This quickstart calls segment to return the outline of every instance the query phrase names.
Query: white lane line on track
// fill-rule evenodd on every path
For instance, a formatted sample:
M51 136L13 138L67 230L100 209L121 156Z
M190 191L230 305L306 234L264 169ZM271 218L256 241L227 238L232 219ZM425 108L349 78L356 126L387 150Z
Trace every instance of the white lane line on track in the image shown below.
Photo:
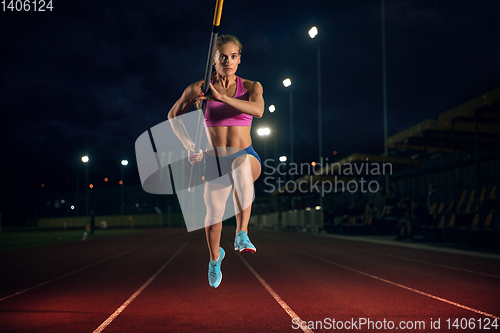
M398 283L367 273L358 270L326 259L294 248L279 244L281 246L286 248L320 260L334 265L357 273L368 277L400 287L431 298L441 301L472 312L493 318L500 319L500 317L494 315L483 311L472 308L437 296L432 295Z
M457 267L436 263L426 261L422 260L395 255L379 252L373 251L369 251L356 248L353 248L353 250L366 253L383 255L385 256L412 261L420 263L449 269L459 271L465 272L478 275L500 279L500 276L492 274L475 271ZM409 247L409 248L418 250L423 250L418 248L414 247ZM343 237L338 236L338 238L345 240ZM457 254L462 255L459 253L450 253L455 255ZM422 249L425 250L429 250L426 248ZM380 244L375 242L374 242L374 244ZM365 243L370 243L369 241ZM449 253L448 251L444 253ZM337 236L333 238L337 238ZM386 245L388 244L382 243Z
M388 241L387 240L370 238L371 237L366 238L362 236L346 236L338 234L318 234L319 236L329 238L340 239L345 241L354 242L360 242L365 243L378 244L387 246L408 248L412 249L444 253L459 255L464 255L483 258L489 259L500 260L500 255L496 254L484 253L481 252L464 250L456 248L445 247L435 246L428 244L423 243L405 242L397 242L392 240Z
M243 257L241 254L237 254L237 255L254 275L257 279L271 295L285 311L292 319L297 319L301 324L303 321L281 298L266 282L250 265ZM309 333L313 333L313 331L306 327L300 325L301 329L305 332ZM232 246L232 244L229 245Z
M10 298L21 294L39 287L50 283L66 277L76 273L93 266L97 265L101 263L121 256L136 250L142 247L146 246L147 245L142 245L140 246L135 248L121 253L101 260L83 267L77 269L65 274L58 277L44 282L29 288L20 291L0 299L0 302Z
M377 252L361 250L359 249L355 249L358 251L369 253L373 253L395 258L407 260L429 265L445 268L464 272L495 278L500 279L500 276L492 274L484 273L470 270L451 266L435 263L430 262L417 259L410 258L396 255L389 254Z
M117 310L102 323L93 333L99 333L103 331L106 327L110 325L113 320L122 312L123 312L128 305L152 282L163 270L188 244L190 241L189 239L184 245L177 250L174 254L150 279L137 290L134 294L130 296L128 300L123 303Z

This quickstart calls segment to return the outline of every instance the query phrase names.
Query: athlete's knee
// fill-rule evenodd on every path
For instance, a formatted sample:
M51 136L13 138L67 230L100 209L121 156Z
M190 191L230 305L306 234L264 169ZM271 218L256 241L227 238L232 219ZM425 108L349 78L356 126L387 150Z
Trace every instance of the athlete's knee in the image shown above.
M206 216L208 220L212 223L218 222L222 221L222 218L224 214L224 210L225 206L221 207L217 205L218 206L207 205L206 208L207 208L207 212Z
M207 230L218 231L222 230L222 221L220 220L214 220L208 219L208 215L207 218L205 222L205 227L209 229Z

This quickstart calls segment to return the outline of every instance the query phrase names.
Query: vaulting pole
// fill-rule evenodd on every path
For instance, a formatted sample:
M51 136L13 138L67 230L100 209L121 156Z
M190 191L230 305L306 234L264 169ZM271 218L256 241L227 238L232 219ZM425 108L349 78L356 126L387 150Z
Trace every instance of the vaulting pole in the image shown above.
M202 89L205 96L210 91L210 81L212 72L215 49L219 28L222 10L223 2L225 0L217 0L216 5L211 36L210 45L206 67L204 83ZM200 113L198 121L198 125L195 143L194 153L197 154L200 148L203 131L204 118L207 102L206 100L201 100L201 105L202 113ZM193 164L191 168L189 184L188 191L193 193L196 174L196 169Z

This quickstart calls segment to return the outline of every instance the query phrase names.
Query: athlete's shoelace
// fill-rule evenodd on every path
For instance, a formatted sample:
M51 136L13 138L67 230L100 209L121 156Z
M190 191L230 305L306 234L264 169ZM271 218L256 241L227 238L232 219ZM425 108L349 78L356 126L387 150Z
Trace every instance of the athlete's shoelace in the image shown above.
M216 277L218 274L215 269L216 266L219 266L217 265L215 265L211 264L212 268L209 270L209 274L214 277Z
M243 238L245 239L241 239L238 244L240 245L249 246L247 245L252 245L252 244L248 238Z
M243 235L239 237L238 236L239 240L238 243L250 243L250 241L248 237L248 236L245 235L247 234Z

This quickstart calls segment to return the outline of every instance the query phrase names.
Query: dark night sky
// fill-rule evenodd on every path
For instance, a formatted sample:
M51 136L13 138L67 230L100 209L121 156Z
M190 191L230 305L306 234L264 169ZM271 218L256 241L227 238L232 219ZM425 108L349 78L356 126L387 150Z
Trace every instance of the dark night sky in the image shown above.
M187 85L203 77L207 54L215 1L109 1L53 0L53 12L0 12L1 49L0 66L0 100L2 147L2 202L4 206L42 181L56 187L83 171L80 157L88 150L92 164L91 177L99 178L120 173L119 161L124 157L130 159L129 178L138 181L134 147L136 138L147 129L165 120L166 114ZM288 75L293 80L296 141L295 154L297 162L315 160L317 155L317 90L316 43L321 43L322 54L324 153L331 158L335 149L340 157L356 152L380 154L383 150L381 1L241 1L225 0L220 33L237 35L243 43L242 61L237 75L263 83L266 107L275 103L277 111L253 122L255 128L278 119L277 138L281 153L288 154L288 91L281 84ZM387 90L390 135L460 104L500 85L499 1L386 0ZM307 31L313 24L319 27L320 35L314 41L309 38ZM254 147L262 156L264 143L253 133Z

